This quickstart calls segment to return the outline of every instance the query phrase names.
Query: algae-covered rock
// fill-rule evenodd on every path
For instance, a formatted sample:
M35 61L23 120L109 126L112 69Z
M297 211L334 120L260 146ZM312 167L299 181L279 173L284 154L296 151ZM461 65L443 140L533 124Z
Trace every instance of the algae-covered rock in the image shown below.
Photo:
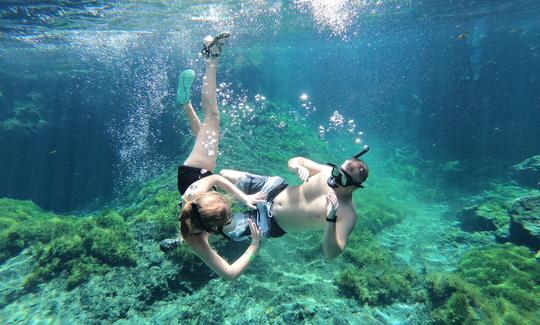
M430 305L431 316L435 324L534 324L540 317L540 265L527 249L507 243L503 245L493 245L485 248L475 249L466 254L460 263L457 271L452 274L431 274L426 279L427 288Z
M508 211L511 219L510 228L510 240L515 243L525 245L536 250L540 250L540 195L522 198L514 202Z
M390 252L378 246L373 237L369 232L362 232L361 235L353 235L344 256L353 266L346 269L337 277L337 284L345 295L352 297L364 304L368 304L374 306L387 305L396 302L409 300L413 295L413 288L417 280L416 276L410 268L403 263L396 265L394 259Z
M540 186L540 155L535 155L523 161L518 164L511 167L511 173L513 177L520 185L539 188Z
M457 217L461 224L461 228L466 231L496 231L501 230L501 235L504 235L508 229L509 217L505 208L501 205L494 202L486 202L486 203L463 208L458 214Z
M457 218L460 222L460 226L463 230L471 232L478 231L489 231L493 232L498 240L502 242L507 241L509 236L510 216L507 211L512 205L514 200L533 194L535 190L520 187L501 184L495 184L492 188L483 192L478 195L471 198L469 205L465 206L457 215Z
M25 287L32 290L39 284L60 276L66 275L66 287L71 288L86 281L90 275L103 273L111 266L134 266L137 262L137 257L135 251L135 242L124 219L117 213L112 210L88 217L63 216L44 211L31 202L8 199L0 199L0 262L16 255L26 248L30 248L36 264L35 269L29 273L25 280Z
M41 112L42 108L41 100L43 95L36 93L29 95L32 100L22 101L15 101L13 106L8 112L10 117L3 121L0 121L0 132L13 132L28 135L36 132L41 128L47 125L47 121L43 119Z

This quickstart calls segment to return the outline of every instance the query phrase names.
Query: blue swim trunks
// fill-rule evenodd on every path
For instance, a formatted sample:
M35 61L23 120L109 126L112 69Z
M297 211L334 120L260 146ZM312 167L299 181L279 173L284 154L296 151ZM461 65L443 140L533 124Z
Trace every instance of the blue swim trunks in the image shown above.
M277 195L283 191L288 185L282 177L276 176L269 177L247 173L240 178L236 186L242 191L247 194L253 194L261 191L267 193L266 201L257 203L257 209L235 214L232 219L231 227L226 227L233 230L224 231L225 236L236 241L240 241L249 239L251 234L248 223L248 219L251 218L261 231L263 238L276 238L282 236L286 233L277 223L273 217L272 213L273 201Z

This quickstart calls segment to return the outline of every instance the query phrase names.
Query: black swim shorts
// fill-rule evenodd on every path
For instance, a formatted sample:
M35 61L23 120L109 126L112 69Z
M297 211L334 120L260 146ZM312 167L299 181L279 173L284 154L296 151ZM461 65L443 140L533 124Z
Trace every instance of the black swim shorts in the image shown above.
M177 176L178 180L178 189L181 195L183 195L190 185L199 180L205 177L212 175L212 172L205 169L183 165L178 167L178 172Z

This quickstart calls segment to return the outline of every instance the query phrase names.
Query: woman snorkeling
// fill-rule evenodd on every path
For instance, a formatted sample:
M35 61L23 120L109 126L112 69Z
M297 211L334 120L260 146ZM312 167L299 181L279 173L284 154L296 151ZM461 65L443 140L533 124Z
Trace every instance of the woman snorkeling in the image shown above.
M228 280L233 280L240 276L254 258L260 245L261 237L260 231L252 220L248 220L252 241L244 254L231 264L221 257L210 245L208 240L211 234L223 234L223 227L231 222L232 216L230 205L226 198L213 189L217 187L236 196L249 208L254 209L256 204L264 198L265 194L260 192L248 196L222 176L211 173L216 164L219 140L219 127L220 119L217 105L216 86L216 69L223 46L231 35L227 31L214 37L208 36L203 40L203 47L202 54L205 59L205 73L203 81L201 102L204 114L204 122L200 121L194 110L190 100L190 89L196 73L192 70L185 70L180 74L177 95L177 103L183 106L189 120L192 132L196 139L191 152L184 164L178 168L178 190L182 194L181 211L179 216L180 238L166 239L161 242L160 246L163 251L169 251L178 246L181 242L185 242L199 258L215 272L222 277Z

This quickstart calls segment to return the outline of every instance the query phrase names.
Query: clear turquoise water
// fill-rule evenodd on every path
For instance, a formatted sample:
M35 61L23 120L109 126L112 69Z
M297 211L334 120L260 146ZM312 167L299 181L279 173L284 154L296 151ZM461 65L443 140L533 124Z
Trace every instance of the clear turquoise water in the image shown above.
M186 157L188 125L180 122L173 108L177 73L188 66L201 73L203 65L199 55L202 37L228 29L233 36L219 69L219 100L239 125L254 123L241 107L262 98L285 107L329 145L316 156L332 153L328 160L345 158L361 144L370 143L371 189L365 200L408 206L407 219L376 234L377 242L414 270L453 272L467 249L493 242L492 234L458 243L439 240L459 228L453 215L492 183L507 182L508 167L540 152L540 3L536 1L353 1L146 1L2 1L0 7L0 197L32 201L42 208L56 213L83 214L101 209L160 175ZM104 315L81 297L86 293L95 298L106 283L114 283L114 279L96 279L74 293L63 290L54 282L37 293L23 294L12 288L19 287L28 255L23 254L2 263L2 301L0 318L12 322L70 323L74 321L103 322L123 321L164 323L203 322L223 323L270 322L326 323L329 319L344 323L395 324L424 323L428 319L424 304L401 302L387 306L365 306L340 294L332 280L348 263L327 264L313 252L317 238L299 236L271 244L254 272L235 284L216 281L192 291L165 293L150 304L106 300L124 306L125 313ZM221 150L222 162L228 163L235 146L227 141ZM264 162L246 159L238 164L264 170ZM198 318L193 309L217 308L216 317L205 314ZM324 305L326 295L331 301L332 310ZM136 271L151 269L143 263ZM299 144L302 155L311 155ZM197 81L194 92L201 91Z

